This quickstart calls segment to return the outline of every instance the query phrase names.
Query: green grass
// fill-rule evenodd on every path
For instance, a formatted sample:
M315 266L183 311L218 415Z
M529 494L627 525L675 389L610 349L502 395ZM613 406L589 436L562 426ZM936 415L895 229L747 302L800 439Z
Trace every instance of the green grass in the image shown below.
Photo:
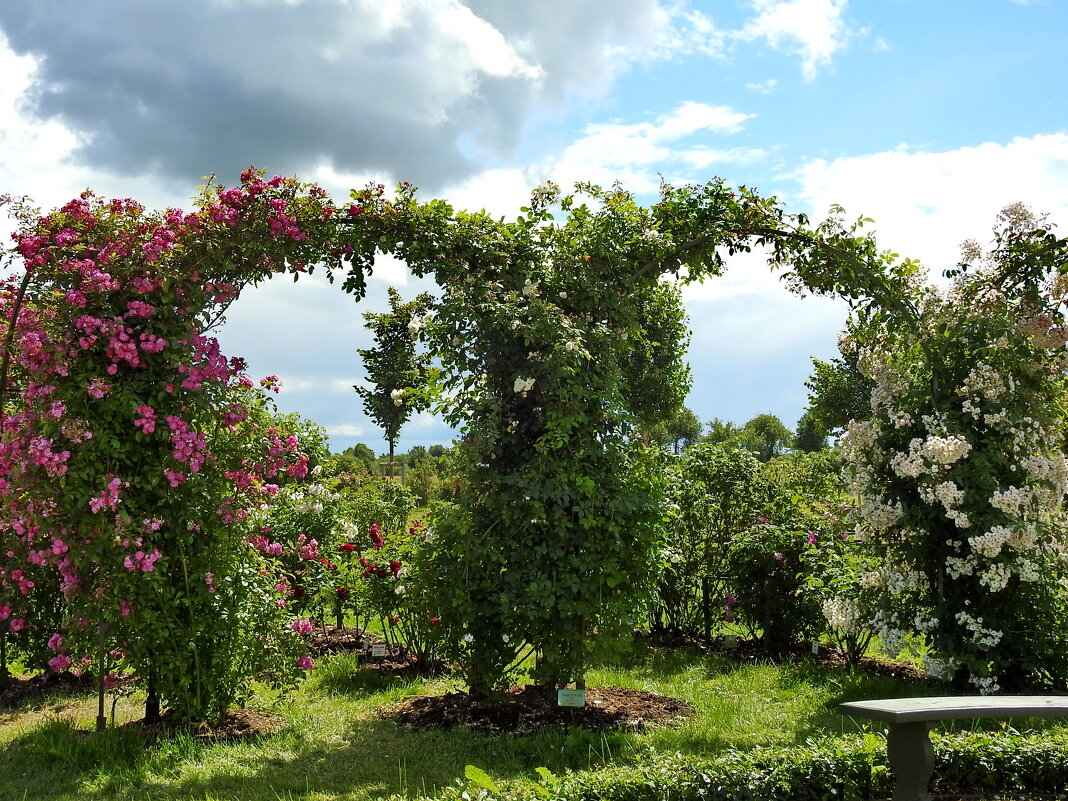
M937 685L869 676L847 667L821 668L804 664L756 664L686 651L636 651L620 666L597 667L588 677L589 686L612 684L649 690L687 699L699 714L684 726L635 734L595 734L580 730L547 731L532 736L480 735L465 731L411 733L377 717L378 708L413 695L440 693L460 686L450 678L411 681L384 677L358 667L351 657L323 658L301 689L284 699L260 691L251 706L275 712L287 721L286 729L277 735L241 742L203 742L182 733L147 745L135 726L90 734L94 711L92 698L54 699L0 715L0 798L13 800L182 799L201 801L326 801L375 798L397 792L418 795L456 781L469 763L483 768L497 781L531 780L540 765L558 774L568 770L593 770L609 762L626 763L675 752L710 755L725 749L801 743L811 736L856 731L856 725L833 711L840 701L863 698L941 693ZM118 703L118 724L141 717L137 696Z

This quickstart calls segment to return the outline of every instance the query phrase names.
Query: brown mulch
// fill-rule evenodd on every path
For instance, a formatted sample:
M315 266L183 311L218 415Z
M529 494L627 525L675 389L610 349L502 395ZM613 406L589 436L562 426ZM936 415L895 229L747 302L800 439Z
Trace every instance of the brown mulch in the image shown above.
M845 666L849 664L846 653L836 648L820 645L818 654L812 654L810 644L795 644L783 651L769 652L759 638L737 638L734 647L728 647L724 637L718 635L709 640L697 635L674 631L658 631L647 633L635 633L636 639L652 649L669 649L686 648L705 653L714 652L733 659L750 662L766 660L779 661L807 661L826 667ZM881 658L864 656L854 665L860 670L873 675L902 679L922 680L929 677L926 671L911 664Z
M587 706L580 708L557 707L555 694L538 687L512 687L498 696L487 699L476 699L466 693L452 692L444 695L414 697L382 710L382 716L410 729L447 729L463 726L482 733L530 733L547 727L576 726L599 731L619 730L638 731L650 727L677 725L694 714L693 708L685 701L644 691L618 687L587 688Z
M77 676L66 672L58 673L48 671L37 675L21 678L11 678L0 690L0 707L7 709L23 706L48 696L79 694L93 690L93 678L87 675Z
M96 688L96 678L88 672L77 676L69 672L57 673L50 670L28 677L11 677L4 686L0 687L0 708L9 710L26 706L50 697L69 697L94 692ZM119 676L119 686L124 686L136 681L133 677Z
M150 741L164 738L178 731L187 732L199 740L226 741L268 736L279 733L286 725L283 718L266 712L244 709L235 709L227 712L220 721L191 724L170 719L165 716L159 723L147 724L142 720L133 721L122 725L122 728L137 729Z
M311 652L315 657L330 654L358 652L369 646L370 640L362 634L352 629L340 629L333 626L328 626L323 629L315 630L306 638Z

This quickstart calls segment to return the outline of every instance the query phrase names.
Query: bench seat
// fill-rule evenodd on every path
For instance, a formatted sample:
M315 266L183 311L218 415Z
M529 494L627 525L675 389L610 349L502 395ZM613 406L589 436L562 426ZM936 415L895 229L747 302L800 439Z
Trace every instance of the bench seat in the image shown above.
M1029 717L1068 717L1068 696L964 696L884 699L841 703L837 708L842 714L871 719L888 723L887 742L888 761L895 781L893 801L929 801L927 787L934 768L934 756L928 732L938 722L946 719Z

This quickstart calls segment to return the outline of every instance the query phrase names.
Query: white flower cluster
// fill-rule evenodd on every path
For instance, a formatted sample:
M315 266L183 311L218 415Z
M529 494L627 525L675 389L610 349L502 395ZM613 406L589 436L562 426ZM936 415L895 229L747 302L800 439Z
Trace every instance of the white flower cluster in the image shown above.
M887 504L873 498L864 498L858 510L858 521L856 534L859 538L863 538L869 533L883 533L900 520L902 513L902 507L899 501L892 504Z
M973 642L982 648L995 648L1003 637L1003 632L983 628L983 618L972 616L969 612L961 611L955 617L956 621L971 633Z
M1006 587L1012 575L1012 571L1010 567L1003 563L996 562L991 564L979 574L979 578L980 584L984 585L992 592L998 592Z
M997 401L1007 392L1015 391L1016 385L1015 379L1010 375L1005 377L987 362L980 362L969 373L957 393L963 397L972 398L977 402L980 397L989 402Z
M998 557L1006 543L1012 538L1012 530L1005 526L999 525L993 527L986 533L967 539L973 551L988 558Z
M558 199L560 192L560 186L551 180L547 180L536 187L532 192L531 198L534 205L538 205L545 206L553 203Z
M389 392L395 406L400 406L404 404L404 399L405 389L395 389Z
M516 377L513 387L513 391L521 396L526 397L528 393L536 383L536 379L532 378Z
M826 600L822 605L822 612L831 627L847 634L855 630L860 620L861 613L859 607L854 601L837 597Z
M1027 559L1020 559L1015 566L1019 579L1025 582L1036 582L1042 580L1043 576L1042 572L1035 563Z
M978 689L981 695L995 694L1001 689L995 677L970 676L969 682Z
M410 336L415 337L419 334L419 331L425 326L425 320L414 314L408 325L408 331Z
M970 555L966 557L946 556L946 572L954 581L964 575L970 575L974 574L976 562L975 557Z
M960 665L960 661L952 658L939 659L928 655L925 659L925 663L929 676L937 680L949 680Z
M963 501L965 494L963 490L959 488L952 481L943 481L932 486L928 485L920 485L919 490L921 498L930 505L939 502L947 512L951 511Z
M1003 491L995 490L990 499L990 505L1011 517L1020 516L1021 508L1029 504L1033 496L1029 489L1012 486Z
M971 452L972 446L962 435L955 434L940 436L932 434L925 439L917 437L910 441L908 453L896 453L890 460L891 469L903 478L916 478L926 473L933 472L934 466L946 467L964 458Z
M890 593L897 595L925 589L929 586L929 582L925 574L919 571L913 570L888 569L885 573L885 586Z
M524 285L521 291L523 296L528 299L537 296L538 292L538 284L530 279L529 278L524 280Z
M922 446L923 456L932 462L942 465L950 465L966 457L973 448L964 436L956 434L944 436L929 436Z

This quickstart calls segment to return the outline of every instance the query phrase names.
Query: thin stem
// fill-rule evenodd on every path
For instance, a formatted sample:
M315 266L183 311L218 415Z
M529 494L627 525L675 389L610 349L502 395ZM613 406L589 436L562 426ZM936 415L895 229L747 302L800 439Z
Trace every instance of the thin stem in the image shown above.
M16 294L15 300L8 326L7 336L4 344L2 362L0 362L0 419L4 418L7 396L10 391L8 387L9 373L12 352L11 348L24 298L32 276L30 271L26 270Z

